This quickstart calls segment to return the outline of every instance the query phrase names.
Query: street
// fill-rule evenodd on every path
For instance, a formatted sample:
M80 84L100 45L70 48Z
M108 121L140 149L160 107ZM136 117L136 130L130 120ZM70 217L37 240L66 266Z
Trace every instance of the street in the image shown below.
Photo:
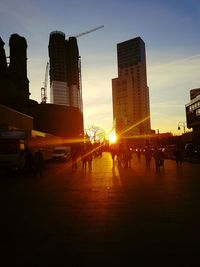
M78 169L73 171L69 163L47 163L42 177L0 177L0 206L1 212L0 229L0 249L1 253L0 266L74 266L178 266L199 266L200 239L200 164L184 163L181 167L177 167L174 160L165 160L165 169L156 172L153 159L150 170L146 170L143 156L140 163L134 154L131 168L118 168L116 163L113 167L112 159L109 153L104 152L102 157L94 158L92 170L81 171L81 162L78 163Z

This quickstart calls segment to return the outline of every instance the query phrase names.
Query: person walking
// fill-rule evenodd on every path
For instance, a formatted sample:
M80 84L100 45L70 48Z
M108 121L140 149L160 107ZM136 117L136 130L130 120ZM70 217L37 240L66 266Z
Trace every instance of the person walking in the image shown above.
M71 148L71 154L72 166L72 170L76 170L77 168L77 162L79 154L79 151L77 146L73 145Z
M155 163L155 167L156 171L158 171L160 167L160 155L159 151L157 147L155 147L153 153L153 155Z
M164 171L164 159L165 159L163 150L161 149L159 149L159 170L161 167Z
M81 152L81 156L82 166L82 171L86 171L87 165L87 151L85 147L84 146Z
M88 142L86 146L86 155L87 153L86 159L88 164L88 168L90 172L92 169L93 152L94 150L93 151L93 146L91 142Z
M117 152L116 154L116 149L114 148L111 149L111 154L113 165L114 167L115 164L115 160L116 156Z
M44 165L44 161L43 156L40 149L39 149L35 152L34 159L35 175L37 176L38 173L41 178L42 176L42 174Z
M177 144L174 151L175 158L177 167L180 166L182 166L182 155L181 146Z
M150 146L146 146L144 156L145 154L146 168L148 170L150 170L150 166L151 162L152 154Z
M87 157L88 167L89 171L93 170L92 169L92 164L93 156L91 152L90 151Z
M155 165L156 171L160 170L162 166L162 169L164 169L164 154L162 150L163 149L157 149L159 148L155 147L153 152L153 156L155 161Z
M132 154L129 148L130 147L126 147L124 151L124 168L131 168L131 164Z
M24 167L25 173L26 173L31 176L34 174L34 157L32 151L28 148L26 148L24 152Z

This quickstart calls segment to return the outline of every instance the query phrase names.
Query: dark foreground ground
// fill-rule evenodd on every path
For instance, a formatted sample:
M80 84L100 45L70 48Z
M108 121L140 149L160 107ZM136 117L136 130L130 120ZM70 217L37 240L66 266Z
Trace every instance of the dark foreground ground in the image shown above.
M146 171L143 157L140 163L134 156L131 169L119 169L113 165L109 153L103 153L103 157L94 159L92 171L82 172L80 162L77 170L72 172L71 167L66 163L47 164L42 178L36 177L18 177L17 175L7 178L1 175L0 182L0 266L85 266L165 266L200 266L200 164L184 163L182 167L177 168L174 161L170 160L165 161L165 171L156 172L153 163L150 171Z

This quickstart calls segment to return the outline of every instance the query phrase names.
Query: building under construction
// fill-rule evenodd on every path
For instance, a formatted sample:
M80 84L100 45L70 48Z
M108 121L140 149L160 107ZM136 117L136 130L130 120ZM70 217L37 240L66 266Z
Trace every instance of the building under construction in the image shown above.
M65 34L59 31L55 31L50 33L49 44L49 56L50 68L49 72L50 76L50 101L54 104L63 105L71 107L75 107L82 111L82 103L81 80L81 76L80 59L77 41L76 37L70 37L69 39L65 39Z
M82 102L81 74L81 65L78 46L77 42L77 38L105 27L102 25L85 32L79 33L78 35L69 37L67 40L64 33L60 31L54 31L50 33L49 42L49 58L50 68L49 72L50 76L50 102L54 104L63 105L70 107L74 107L78 108L83 113ZM44 94L43 94L45 99L45 92Z

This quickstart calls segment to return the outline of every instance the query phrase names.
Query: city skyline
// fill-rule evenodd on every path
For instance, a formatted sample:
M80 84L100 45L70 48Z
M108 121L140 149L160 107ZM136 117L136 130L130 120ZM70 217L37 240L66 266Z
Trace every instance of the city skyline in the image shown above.
M117 74L117 44L140 35L146 44L147 64L147 77L150 95L150 105L152 129L177 133L178 121L185 121L185 106L189 101L190 97L189 93L190 89L199 88L200 84L199 74L200 70L200 40L198 34L198 25L200 18L200 4L196 1L167 1L152 1L151 6L146 6L147 1L112 1L108 2L86 1L57 1L56 3L44 1L20 1L20 7L16 1L4 1L0 2L0 22L1 28L0 35L5 43L6 54L8 55L10 34L17 33L26 38L28 47L27 52L28 59L27 63L28 75L31 98L41 102L40 90L43 85L46 63L48 59L48 43L49 33L54 30L59 30L65 32L67 36L72 36L103 24L105 28L77 39L82 63L83 110L86 128L89 124L99 126L107 130L112 129L112 88L111 81ZM50 88L48 80L48 103L50 100Z

